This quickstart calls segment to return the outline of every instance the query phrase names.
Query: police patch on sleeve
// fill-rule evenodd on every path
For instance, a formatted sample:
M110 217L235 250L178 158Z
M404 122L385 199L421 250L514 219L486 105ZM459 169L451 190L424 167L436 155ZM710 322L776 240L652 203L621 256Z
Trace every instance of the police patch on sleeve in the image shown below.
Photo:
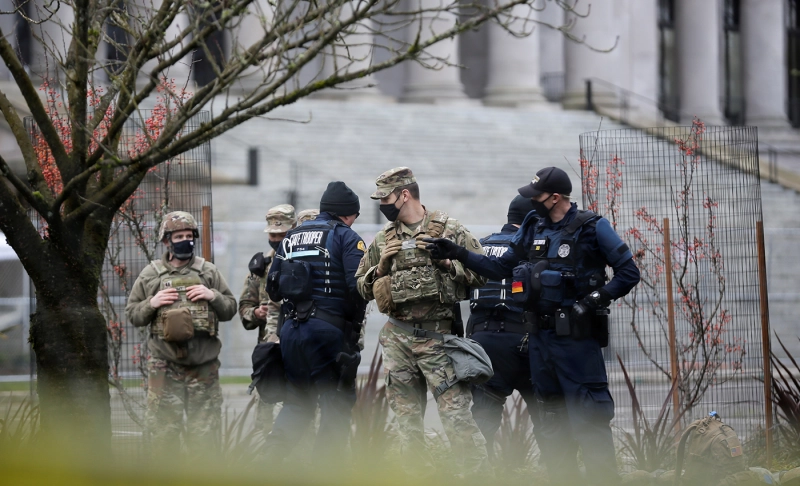
M366 247L364 242L362 241L364 240L360 240L357 245L357 248L363 252L366 252Z

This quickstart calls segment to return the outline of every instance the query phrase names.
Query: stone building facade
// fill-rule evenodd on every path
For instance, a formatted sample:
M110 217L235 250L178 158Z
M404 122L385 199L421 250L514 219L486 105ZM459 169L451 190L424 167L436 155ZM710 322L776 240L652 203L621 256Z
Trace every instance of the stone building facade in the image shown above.
M576 9L586 17L566 13L552 0L537 0L533 5L546 7L532 14L541 23L528 38L514 38L496 24L488 24L477 30L434 46L436 54L459 66L430 71L414 63L405 63L353 84L370 87L358 90L334 90L321 96L444 104L479 102L487 105L554 108L553 100L568 108L586 107L586 79L595 79L594 102L612 104L620 102L618 92L626 89L641 110L653 109L676 121L696 114L711 124L755 124L761 127L786 127L800 124L800 0L601 0L578 3ZM67 8L61 8L54 19L35 26L18 21L18 15L0 15L0 26L33 72L44 72L43 47L34 40L34 35L48 39L57 51L69 43L60 24L70 24L73 13ZM170 77L205 84L214 78L208 62L199 51L169 73ZM230 54L232 35L219 34L211 54L222 58ZM260 31L243 26L236 39L245 46ZM316 63L301 73L308 78L326 72L327 68ZM381 62L383 53L376 48L373 58L369 51L357 54L366 62ZM22 9L34 18L42 13L33 3L24 3ZM111 45L102 46L98 55L112 58L117 54ZM586 41L582 44L570 41L556 27L566 27L572 37ZM11 11L15 0L0 0L2 11ZM10 78L7 69L0 64L0 80ZM520 15L529 15L528 6L517 6ZM438 5L438 0L420 0L423 4ZM187 21L179 16L175 28ZM252 88L243 80L239 89Z

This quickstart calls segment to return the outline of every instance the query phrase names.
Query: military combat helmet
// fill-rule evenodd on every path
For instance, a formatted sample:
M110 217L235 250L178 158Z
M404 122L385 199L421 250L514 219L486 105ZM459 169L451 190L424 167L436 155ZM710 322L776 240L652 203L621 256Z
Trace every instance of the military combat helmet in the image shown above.
M198 227L195 219L190 213L182 211L174 211L165 215L161 224L159 234L159 241L164 241L172 232L184 230L192 230L195 238L199 238Z

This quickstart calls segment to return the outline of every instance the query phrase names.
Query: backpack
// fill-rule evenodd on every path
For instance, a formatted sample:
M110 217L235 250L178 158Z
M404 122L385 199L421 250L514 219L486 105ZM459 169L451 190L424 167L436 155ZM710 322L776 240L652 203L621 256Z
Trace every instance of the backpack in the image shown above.
M741 443L733 429L729 425L724 424L716 412L711 412L708 417L692 422L682 435L678 446L675 482L676 486L681 484L707 486L711 484L715 484L725 477L745 470L746 466ZM686 464L684 474L680 477L680 472L683 468L684 458Z

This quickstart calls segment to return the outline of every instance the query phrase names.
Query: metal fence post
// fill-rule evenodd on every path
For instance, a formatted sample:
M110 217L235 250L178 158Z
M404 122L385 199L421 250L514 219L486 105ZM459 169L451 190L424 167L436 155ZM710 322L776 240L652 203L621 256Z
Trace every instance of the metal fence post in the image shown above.
M590 111L594 111L592 96L592 79L586 79L586 109Z
M259 156L257 147L250 147L248 150L248 185L253 186L258 186L258 170Z

